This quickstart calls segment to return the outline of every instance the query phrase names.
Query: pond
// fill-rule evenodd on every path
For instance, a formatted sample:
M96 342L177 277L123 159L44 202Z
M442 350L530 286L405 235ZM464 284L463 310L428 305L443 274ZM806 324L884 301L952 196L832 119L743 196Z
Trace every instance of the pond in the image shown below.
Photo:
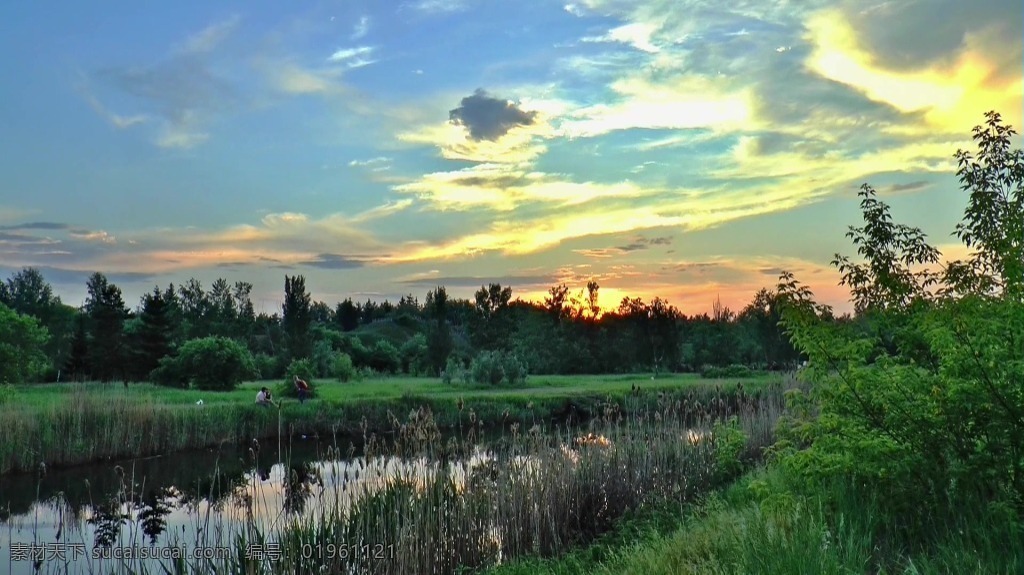
M482 567L525 554L552 555L606 531L623 513L654 501L684 501L710 488L716 480L714 441L707 426L689 427L683 414L657 413L627 421L609 416L608 423L586 429L521 430L514 424L495 437L472 428L466 436L444 437L428 416L415 411L387 440L371 440L359 449L350 441L297 437L280 445L274 441L64 469L0 477L0 572L22 575L37 573L198 573L236 571L259 573L455 573L462 567Z

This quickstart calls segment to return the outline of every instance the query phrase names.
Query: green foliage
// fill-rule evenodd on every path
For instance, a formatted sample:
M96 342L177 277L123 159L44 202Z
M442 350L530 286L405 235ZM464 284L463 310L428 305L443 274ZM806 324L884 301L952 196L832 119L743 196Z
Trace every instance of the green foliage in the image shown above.
M447 359L445 366L441 374L442 379L445 384L451 384L457 380L467 384L469 377L469 373L465 365L462 360L454 355L450 355Z
M473 381L480 384L493 385L505 384L510 385L520 385L526 382L527 370L526 364L516 354L494 351L489 352L483 352L473 359L469 368Z
M17 389L10 383L0 383L0 406L9 404L12 405L18 402L19 395Z
M347 382L357 378L357 371L351 358L348 354L340 352L336 352L332 369L331 375L341 382Z
M1023 229L1024 174L1020 150L1010 151L1008 140L1012 130L1001 125L997 114L989 114L987 127L975 129L980 162L961 150L959 177L972 200L956 233L976 252L970 261L953 263L943 275L919 266L938 261L937 252L926 244L919 230L893 224L887 209L866 186L861 193L865 226L849 233L865 263L860 265L838 255L833 262L852 291L859 317L856 324L822 320L831 316L789 273L780 278L779 292L785 301L784 324L795 345L808 357L809 365L803 376L815 383L810 396L793 396L793 416L779 429L782 440L775 450L786 468L817 481L840 477L871 488L891 517L921 530L951 506L979 495L986 501L1009 501L1020 513L1024 508L1024 306L1019 292L1022 236L1005 232Z
M47 359L44 350L48 337L47 331L39 325L35 318L18 313L0 302L0 383L18 383L34 381L46 369Z
M411 375L418 375L423 374L429 371L427 338L422 333L418 333L404 343L400 348L401 368L402 371Z
M369 351L366 363L368 367L376 371L384 373L394 373L398 372L401 365L401 355L398 349L390 342L384 339L379 339Z
M316 386L313 379L317 377L317 367L309 357L305 359L293 359L285 370L285 377L273 391L276 397L298 397L298 392L294 384L294 377L296 376L306 381L309 386L309 397L316 395Z
M256 375L256 366L252 356L242 345L232 339L216 336L188 340L179 350L176 356L163 358L153 374L154 381L162 385L179 386L190 386L198 389L216 391L231 391L246 379Z
M282 376L281 364L278 358L264 353L258 353L254 355L254 363L256 370L255 377L259 379L275 379Z
M753 375L752 369L744 365L733 364L725 367L705 366L701 373L701 377L711 379L738 378L747 378Z

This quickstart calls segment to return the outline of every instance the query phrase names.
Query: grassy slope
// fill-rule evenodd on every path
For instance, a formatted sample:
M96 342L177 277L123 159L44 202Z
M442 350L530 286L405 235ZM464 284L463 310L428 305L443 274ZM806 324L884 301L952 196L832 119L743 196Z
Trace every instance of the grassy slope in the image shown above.
M885 511L840 489L827 490L831 504L825 503L826 489L798 496L777 470L759 470L748 475L719 495L715 495L688 510L662 510L619 523L616 530L593 545L558 558L525 560L491 569L485 575L594 575L755 574L974 574L978 575L1024 573L1024 525L1004 510L964 504L947 525L936 525L932 534L908 536L882 520Z

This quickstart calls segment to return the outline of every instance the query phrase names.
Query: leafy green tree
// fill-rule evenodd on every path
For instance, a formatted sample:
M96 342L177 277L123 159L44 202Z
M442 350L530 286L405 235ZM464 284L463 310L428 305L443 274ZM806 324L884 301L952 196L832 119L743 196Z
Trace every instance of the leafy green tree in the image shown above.
M892 224L887 209L865 187L861 193L865 228L854 228L851 237L865 261L862 265L838 256L835 260L869 329L827 319L830 315L790 273L781 276L778 290L783 302L783 322L795 345L809 358L806 374L814 383L810 397L792 396L797 416L779 429L783 441L775 447L787 467L810 477L843 478L858 486L868 486L900 523L922 529L952 504L979 496L1024 510L1024 314L1018 291L1020 237L1004 239L1002 230L1019 230L1021 213L1014 204L1024 182L1019 150L1010 151L1007 138L1013 132L990 113L987 126L975 129L981 160L973 164L961 150L960 183L973 197L957 230L964 242L977 250L967 262L955 262L942 274L914 268L938 260L918 230ZM880 345L881 335L894 334ZM936 293L928 288L938 281Z
M36 381L47 367L48 363L44 350L48 335L36 318L16 312L6 305L0 303L0 383L20 383Z
M956 236L973 252L967 260L954 262L946 270L947 292L959 294L970 293L984 295L1003 294L1017 301L1024 299L1024 151L1010 147L1017 131L1003 123L1000 114L988 111L985 124L974 128L973 138L978 148L976 155L964 150L957 151L958 173L962 191L969 192L968 203L963 219L956 227Z
M285 275L285 298L283 304L281 325L285 335L288 354L293 359L302 359L310 356L312 349L312 343L310 335L310 327L312 322L311 309L311 299L306 290L304 277L300 275L291 277Z
M164 385L179 386L190 386L197 389L216 391L229 391L234 389L244 380L256 375L256 367L252 356L247 349L233 339L217 336L188 340L173 357L163 357L153 376L155 381Z
M74 326L75 309L62 303L60 298L54 294L52 288L36 268L27 267L13 275L0 285L0 301L18 313L36 318L49 334L45 350L48 360L49 377L53 377L55 370L60 368L68 358Z
M126 353L123 330L127 313L120 289L109 281L102 273L96 272L90 278L87 284L88 295L85 304L85 311L89 319L89 347L92 376L102 381L109 381L119 376L125 377L124 365Z
M201 283L196 278L191 278L178 288L178 304L182 318L184 335L185 339L195 339L207 336L211 332L209 324L211 317L210 311L212 306L210 300Z

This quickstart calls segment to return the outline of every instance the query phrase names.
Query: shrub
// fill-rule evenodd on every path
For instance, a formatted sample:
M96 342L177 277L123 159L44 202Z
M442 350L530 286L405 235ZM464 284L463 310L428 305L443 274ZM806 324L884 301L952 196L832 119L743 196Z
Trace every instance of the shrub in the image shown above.
M481 384L498 385L504 377L504 371L502 366L499 352L486 351L481 353L471 362L470 369L474 381Z
M382 339L377 341L370 351L369 356L368 366L377 372L394 373L398 371L401 364L401 358L399 350L387 340Z
M311 359L307 358L305 359L295 359L289 364L285 371L285 377L283 382L279 384L275 392L280 397L299 397L294 384L293 377L297 376L307 382L310 388L308 396L312 397L316 395L316 387L313 380L316 374L316 367Z
M181 346L176 356L161 358L159 367L154 372L153 380L160 384L178 387L186 387L190 385L198 389L216 391L228 391L233 389L245 379L256 375L256 366L253 358L246 348L233 339L217 336L189 340Z
M734 378L745 378L753 376L753 371L745 365L734 364L724 367L704 366L701 372L701 377L711 379Z
M282 376L281 363L276 357L262 353L254 354L254 363L256 367L256 373L255 377L259 379L276 379Z
M466 371L465 366L462 361L453 354L448 357L444 368L441 374L442 379L445 384L451 384L456 378L464 382L466 378L465 371Z
M18 395L17 389L13 385L9 384L0 384L0 405L17 403Z
M331 374L340 381L345 382L351 381L357 377L357 371L351 358L348 354L340 352L336 352L333 366Z
M495 351L489 351L480 353L472 362L469 369L472 375L472 379L477 383L493 385L504 383L511 385L519 385L526 381L527 369L526 364L517 356L511 353Z

